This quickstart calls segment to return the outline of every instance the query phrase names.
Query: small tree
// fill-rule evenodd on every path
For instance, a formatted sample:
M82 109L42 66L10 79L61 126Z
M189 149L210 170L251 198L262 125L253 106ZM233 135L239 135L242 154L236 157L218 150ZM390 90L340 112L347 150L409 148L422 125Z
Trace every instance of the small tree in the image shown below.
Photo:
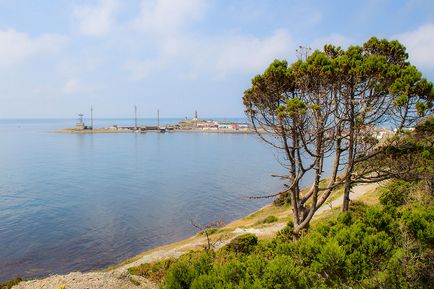
M205 235L207 243L203 246L206 251L208 251L214 248L215 248L216 242L218 242L221 240L219 239L215 242L211 241L210 235L212 234L211 230L214 230L220 228L224 226L224 222L223 220L219 220L205 224L198 224L196 223L192 220L190 220L191 225L200 231L199 232L199 233L203 233Z
M396 122L398 130L412 122L419 115L432 112L433 91L432 84L422 77L415 67L408 63L404 46L395 41L380 40L372 38L362 46L352 46L345 51L337 47L326 45L323 51L316 51L304 60L300 59L291 65L284 61L275 60L264 73L253 78L251 87L245 91L243 99L246 109L246 113L259 137L280 152L280 163L288 170L288 174L282 177L288 180L287 190L293 210L294 234L296 239L301 229L307 228L317 209L322 206L337 186L345 185L343 210L348 210L350 189L358 182L378 180L372 173L365 172L359 177L355 172L356 165L381 153L383 149L373 136L373 130L380 125ZM333 165L327 172L329 179L326 185L319 185L324 175L324 161L329 158L333 158ZM307 192L302 192L300 187L303 179L313 176L312 184Z

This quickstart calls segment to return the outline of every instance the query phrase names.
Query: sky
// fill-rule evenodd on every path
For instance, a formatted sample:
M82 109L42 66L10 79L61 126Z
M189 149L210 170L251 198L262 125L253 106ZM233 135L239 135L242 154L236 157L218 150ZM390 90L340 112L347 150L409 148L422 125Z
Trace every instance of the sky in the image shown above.
M345 47L361 44L373 36L401 41L407 48L411 61L429 80L434 81L434 0L327 1L255 0L86 0L0 0L0 118L75 118L78 113L88 114L93 104L95 118L116 117L132 117L136 104L139 117L155 117L158 108L162 117L191 117L196 109L201 117L242 117L244 113L242 98L244 90L249 88L252 77L263 72L274 59L296 60L296 48L301 45L317 49L328 43Z

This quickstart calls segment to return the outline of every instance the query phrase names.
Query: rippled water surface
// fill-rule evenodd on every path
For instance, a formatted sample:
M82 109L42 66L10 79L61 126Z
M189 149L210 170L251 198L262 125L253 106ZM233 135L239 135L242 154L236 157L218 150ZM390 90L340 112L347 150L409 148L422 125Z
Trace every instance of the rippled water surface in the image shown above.
M262 143L253 135L182 133L112 134L57 134L49 131L73 125L74 120L0 120L0 281L19 276L33 277L76 270L89 270L112 265L146 250L184 238L196 233L190 224L190 218L202 223L222 218L227 222L247 214L269 202L264 200L247 200L244 196L274 192L281 189L281 182L269 176L281 171L271 149ZM128 124L129 120L98 120L95 125Z

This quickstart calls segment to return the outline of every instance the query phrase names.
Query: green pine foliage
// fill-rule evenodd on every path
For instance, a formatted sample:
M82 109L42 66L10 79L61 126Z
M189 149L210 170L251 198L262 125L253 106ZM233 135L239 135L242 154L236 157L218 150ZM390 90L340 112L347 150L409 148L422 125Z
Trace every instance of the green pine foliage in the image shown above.
M354 204L349 212L334 215L311 227L310 231L298 240L294 241L286 235L292 232L291 228L285 228L273 241L258 241L255 235L249 234L243 235L235 239L225 247L215 252L206 251L189 253L171 262L161 281L162 288L193 288L197 289L218 288L271 288L275 289L298 288L430 288L434 281L432 274L433 270L434 236L434 206L404 205L399 202L387 202L385 206L369 207L359 203ZM152 265L162 269L161 261ZM390 190L395 190L397 185L392 182Z
M412 183L407 182L402 180L395 180L385 188L384 187L379 199L381 204L385 206L390 206L395 207L403 205L407 203L410 193L411 189L413 188Z
M248 233L250 234L245 234L238 237L237 237L228 244L225 248L228 251L236 253L242 253L246 254L252 252L257 244L258 244L258 239L256 235L252 234Z

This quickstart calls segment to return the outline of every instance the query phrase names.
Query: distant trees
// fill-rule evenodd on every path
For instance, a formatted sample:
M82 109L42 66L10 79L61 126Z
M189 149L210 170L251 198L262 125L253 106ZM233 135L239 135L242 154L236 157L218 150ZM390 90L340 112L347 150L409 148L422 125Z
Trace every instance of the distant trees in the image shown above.
M282 157L280 161L289 173L282 177L288 180L287 191L293 210L294 236L298 236L300 230L305 229L317 210L338 186L344 186L343 210L348 210L351 189L356 183L377 181L382 178L373 170L359 168L360 164L381 154L385 148L377 139L375 133L379 126L394 126L398 131L407 126L414 124L417 119L433 112L434 91L432 83L426 80L417 69L409 63L405 47L397 41L390 41L371 38L361 46L351 46L346 50L330 45L325 45L323 50L314 51L311 55L290 65L285 61L275 60L264 73L253 78L251 87L245 91L243 99L247 115L260 138L280 152ZM301 181L313 175L312 186L305 192L301 192ZM322 182L325 169L324 164L330 158L334 162L327 172L328 176L326 183Z

